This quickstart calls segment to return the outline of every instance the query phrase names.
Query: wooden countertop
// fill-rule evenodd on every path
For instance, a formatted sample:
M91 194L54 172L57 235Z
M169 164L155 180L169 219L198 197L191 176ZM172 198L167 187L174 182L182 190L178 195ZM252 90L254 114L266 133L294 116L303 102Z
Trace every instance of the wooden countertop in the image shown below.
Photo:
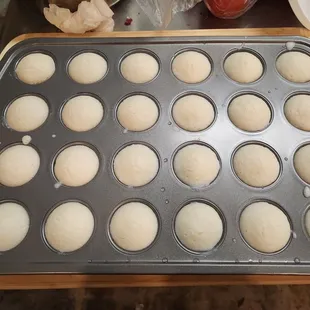
M228 285L267 285L288 284L292 285L301 284L310 284L310 276L304 275L8 275L4 276L0 276L0 289L44 289L85 288L114 287L163 287L186 286Z

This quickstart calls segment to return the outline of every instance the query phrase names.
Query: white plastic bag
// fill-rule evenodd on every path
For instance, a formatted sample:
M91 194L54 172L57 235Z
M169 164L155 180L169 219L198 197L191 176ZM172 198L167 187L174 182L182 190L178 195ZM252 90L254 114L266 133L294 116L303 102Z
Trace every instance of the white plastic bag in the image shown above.
M164 28L168 26L174 14L181 11L186 11L190 9L196 5L196 4L202 0L136 0L142 9L150 19L154 26L160 27Z

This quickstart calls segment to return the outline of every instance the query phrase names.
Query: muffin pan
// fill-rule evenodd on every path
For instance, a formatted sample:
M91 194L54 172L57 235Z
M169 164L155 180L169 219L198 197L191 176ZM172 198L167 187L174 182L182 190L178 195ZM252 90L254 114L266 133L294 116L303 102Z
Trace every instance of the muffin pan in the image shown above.
M284 80L277 71L275 64L278 55L287 51L286 42L295 42L294 49L310 54L310 41L300 37L180 37L176 38L41 38L25 40L9 50L1 61L0 86L1 99L0 110L2 121L0 129L0 152L9 146L21 142L24 135L31 136L31 145L39 152L41 163L37 175L27 184L17 187L0 186L0 202L15 201L26 207L30 217L30 226L27 236L17 247L9 251L0 253L0 274L61 272L66 273L166 273L219 274L288 273L310 273L310 240L305 228L305 212L310 202L304 195L307 184L298 177L293 164L294 153L302 145L310 143L310 133L295 128L286 120L283 107L287 99L293 94L310 92L310 83L297 84ZM255 201L269 201L283 209L288 216L292 227L291 240L281 251L270 254L259 253L246 244L241 234L238 221L244 207ZM89 206L94 215L95 225L92 237L80 250L66 254L57 253L50 248L44 237L44 221L51 210L61 203L74 200ZM159 222L158 234L151 246L137 253L120 250L114 244L108 231L111 217L116 208L130 201L143 201L153 207ZM175 217L180 208L191 201L205 201L217 209L223 221L224 232L220 243L211 251L198 253L187 250L175 237L174 227ZM275 151L281 164L281 172L276 182L265 188L256 188L246 185L237 178L231 165L234 152L241 145L254 142L267 146ZM173 158L179 147L192 143L206 144L216 151L221 164L219 175L210 185L200 188L192 188L180 182L173 171ZM83 144L95 149L100 159L100 168L93 180L82 187L61 186L54 177L53 166L55 157L66 145ZM116 178L113 171L113 161L117 152L127 145L139 143L150 146L157 154L159 161L159 170L155 178L147 185L133 188L121 184ZM272 110L272 120L267 128L258 132L246 132L234 127L228 116L227 109L233 97L247 93L253 93L266 99ZM215 119L211 126L201 132L189 132L179 128L173 120L171 110L176 99L187 94L204 95L215 107ZM34 131L21 133L10 129L6 126L5 115L7 107L14 99L26 94L37 95L45 99L49 107L49 115L45 123ZM98 126L88 132L74 132L65 127L61 119L61 111L63 104L73 97L82 94L88 94L100 99L104 107L104 117ZM131 94L145 94L155 99L159 109L159 117L154 127L142 132L126 131L117 120L116 113L119 103ZM170 70L173 57L184 50L200 51L208 56L212 65L210 76L201 83L187 84L177 79ZM262 60L264 72L261 78L253 83L241 84L229 79L223 70L223 64L228 54L245 49L252 52ZM67 73L68 64L74 56L85 51L102 54L109 66L106 76L96 83L85 85L74 82ZM52 56L57 70L50 79L40 85L28 85L18 80L15 71L16 64L23 56L35 52L41 52ZM158 75L148 83L136 84L126 81L120 73L120 63L125 56L135 52L146 52L156 56L160 67Z

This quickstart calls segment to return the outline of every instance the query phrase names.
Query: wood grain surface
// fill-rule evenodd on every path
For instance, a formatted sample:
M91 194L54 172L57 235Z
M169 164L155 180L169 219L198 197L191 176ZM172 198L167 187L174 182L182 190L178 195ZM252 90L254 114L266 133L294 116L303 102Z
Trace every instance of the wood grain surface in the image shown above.
M76 275L45 274L41 275L6 275L0 276L0 289L40 289L63 288L117 287L151 287L186 286L223 285L256 285L295 284L310 284L310 276L304 275ZM55 33L42 33L21 35L11 41L0 54L0 60L8 50L20 41L31 38L42 37L94 37L98 38L115 37L158 37L162 36L166 37L187 36L299 36L310 37L310 31L303 28L257 28L253 29L225 29L166 31L125 32L99 33L91 33L84 35L71 35Z
M74 275L12 275L0 276L0 289L39 289L74 288L125 287L164 287L187 286L225 285L264 285L289 284L293 285L302 284L310 284L310 276L300 275Z

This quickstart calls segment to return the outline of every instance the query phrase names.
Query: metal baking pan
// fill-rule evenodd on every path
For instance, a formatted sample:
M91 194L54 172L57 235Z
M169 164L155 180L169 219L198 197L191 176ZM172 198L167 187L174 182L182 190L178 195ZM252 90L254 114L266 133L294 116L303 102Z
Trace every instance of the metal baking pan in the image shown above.
M38 174L28 183L15 189L0 185L0 201L9 200L19 201L26 206L31 218L31 224L28 234L22 243L14 249L0 254L0 273L100 273L175 274L180 273L203 274L223 274L310 273L310 241L304 229L304 215L310 201L302 195L306 185L297 175L293 166L293 155L297 148L310 140L310 133L301 131L290 125L284 116L283 107L286 100L293 93L310 92L310 83L296 84L285 81L276 71L275 62L278 55L287 50L286 42L295 42L295 49L310 53L310 40L300 37L161 37L157 38L39 38L22 41L9 50L1 61L0 86L1 99L0 112L3 118L7 106L14 98L24 94L39 94L47 100L50 110L49 118L42 127L30 133L33 146L40 152L41 164ZM244 241L239 230L238 220L242 209L253 200L270 200L283 208L289 217L292 225L292 236L288 245L281 251L275 254L264 254L251 249ZM91 207L95 217L95 231L89 242L82 248L70 254L60 254L51 250L44 240L42 226L46 215L55 204L72 199L81 200ZM148 250L134 254L119 251L111 242L108 232L108 224L111 213L122 202L135 199L146 201L156 209L160 223L160 230L155 242ZM223 237L219 245L211 251L199 254L187 251L176 240L172 225L177 212L188 200L206 200L217 206L223 215L225 228ZM268 145L277 152L282 166L280 177L273 185L262 189L252 188L240 182L234 174L231 165L231 157L235 149L241 144L254 141ZM177 180L172 169L173 152L182 145L194 141L207 144L216 150L221 160L221 170L216 181L204 189L196 190L184 185ZM102 163L98 174L93 181L83 187L73 188L63 186L54 188L56 182L52 173L52 163L55 155L63 146L76 142L90 144L99 152ZM115 153L124 145L137 142L152 145L159 155L160 169L155 179L147 185L139 188L128 188L116 180L111 167ZM228 104L237 93L257 93L268 101L272 109L273 117L271 125L260 133L246 133L236 128L230 121L227 114ZM185 132L176 125L171 116L171 108L176 98L188 92L199 92L210 98L216 108L216 120L210 128L198 133ZM156 125L151 129L141 133L125 132L116 119L116 108L121 99L131 93L146 93L155 98L160 106L160 116ZM89 93L101 98L105 109L105 116L100 125L90 132L78 133L66 129L60 119L59 112L65 100L79 93ZM171 71L171 61L178 52L185 49L197 49L207 53L212 61L212 73L206 81L193 85L186 84L176 79ZM149 51L157 55L160 65L160 72L156 79L144 85L137 85L127 82L121 75L119 69L120 61L126 53L140 50ZM83 51L94 51L103 54L108 62L108 75L102 80L92 85L79 85L67 76L67 64L73 56ZM223 71L223 63L226 56L233 51L247 49L261 58L264 65L264 74L256 83L241 85L230 80ZM52 55L56 64L56 71L51 79L39 85L26 85L16 78L14 71L17 62L26 54L39 51ZM10 144L19 143L25 134L12 131L2 122L0 134L0 152Z

